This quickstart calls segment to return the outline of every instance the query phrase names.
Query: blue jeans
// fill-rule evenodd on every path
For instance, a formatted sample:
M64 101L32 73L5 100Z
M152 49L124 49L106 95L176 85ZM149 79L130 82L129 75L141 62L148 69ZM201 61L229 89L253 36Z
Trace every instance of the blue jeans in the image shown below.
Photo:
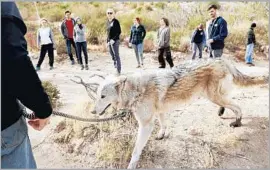
M4 129L1 133L1 168L4 169L33 169L37 168L36 165L35 159L34 159L30 142L29 137L27 133L27 127L26 122L24 117L22 116L18 121L6 129Z
M71 39L67 38L66 41L66 46L67 52L69 56L71 61L74 61L73 55L71 49L71 44L75 50L76 58L77 56L77 60L79 63L79 58L78 57L75 43L73 39Z
M143 43L139 43L141 44L134 44L132 45L134 49L137 60L138 65L143 65Z
M76 42L76 45L78 57L81 64L83 64L82 56L82 52L83 50L85 60L85 64L88 65L88 58L87 47L87 43L86 41L84 42Z
M121 73L121 62L119 54L119 48L120 42L118 39L113 45L109 45L109 50L112 57L112 60L114 61L114 65L116 69L117 68L118 73Z
M250 43L252 44L248 44L247 47L245 57L246 63L252 63L252 56L254 47L254 43Z

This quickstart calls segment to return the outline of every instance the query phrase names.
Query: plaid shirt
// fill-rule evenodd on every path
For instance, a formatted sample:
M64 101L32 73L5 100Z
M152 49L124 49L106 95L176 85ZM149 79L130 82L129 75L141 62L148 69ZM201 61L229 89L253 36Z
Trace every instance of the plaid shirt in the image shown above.
M139 44L141 44L143 41L146 35L146 33L145 29L143 25L139 25L136 29L136 27L134 24L131 28L131 30L129 42L136 45Z

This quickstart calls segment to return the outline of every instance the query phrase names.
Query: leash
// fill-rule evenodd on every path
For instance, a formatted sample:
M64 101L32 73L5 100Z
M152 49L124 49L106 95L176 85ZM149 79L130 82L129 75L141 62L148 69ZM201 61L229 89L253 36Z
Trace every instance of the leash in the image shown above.
M72 119L86 122L103 122L112 120L125 117L127 115L131 113L130 111L123 110L121 113L114 116L108 118L94 119L88 118L84 118L77 116L70 115L62 112L57 111L53 111L52 114L55 115L63 117ZM36 118L34 114L34 113L29 114L29 112L28 114L24 108L23 116L26 118L30 119L34 119Z

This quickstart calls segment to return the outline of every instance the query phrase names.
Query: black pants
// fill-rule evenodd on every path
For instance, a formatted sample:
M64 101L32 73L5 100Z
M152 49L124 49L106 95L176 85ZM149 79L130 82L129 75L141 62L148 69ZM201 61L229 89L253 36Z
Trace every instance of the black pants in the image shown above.
M160 64L160 68L165 68L166 66L166 64L164 58L164 54L165 54L167 62L169 63L170 67L173 67L174 66L172 58L171 53L170 47L166 47L164 48L158 49L158 60Z
M82 52L83 50L85 61L86 66L88 64L88 60L87 47L87 43L85 42L76 42L76 45L78 57L81 64L83 64L82 57Z
M75 50L75 53L78 61L79 63L79 60L77 52L75 43L73 39L69 38L66 39L66 44L67 52L69 56L71 61L74 61L73 55L71 49L71 44Z
M53 44L48 44L46 45L41 45L41 48L39 60L37 66L38 67L40 67L46 55L47 51L48 51L49 60L49 64L52 68L53 67L54 59L54 53Z

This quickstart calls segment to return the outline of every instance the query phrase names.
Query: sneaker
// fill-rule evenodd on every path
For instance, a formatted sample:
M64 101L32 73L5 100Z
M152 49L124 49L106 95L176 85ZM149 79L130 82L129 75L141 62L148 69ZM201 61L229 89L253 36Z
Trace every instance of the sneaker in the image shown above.
M36 71L39 71L40 69L40 67L36 66Z
M85 69L88 70L89 70L89 69L88 65L85 65Z
M54 69L53 66L50 66L50 70Z
M84 65L82 64L81 66L81 70L83 70L84 69Z
M140 68L142 66L139 65L135 68Z
M75 63L75 61L73 59L71 62L71 65L74 65Z

